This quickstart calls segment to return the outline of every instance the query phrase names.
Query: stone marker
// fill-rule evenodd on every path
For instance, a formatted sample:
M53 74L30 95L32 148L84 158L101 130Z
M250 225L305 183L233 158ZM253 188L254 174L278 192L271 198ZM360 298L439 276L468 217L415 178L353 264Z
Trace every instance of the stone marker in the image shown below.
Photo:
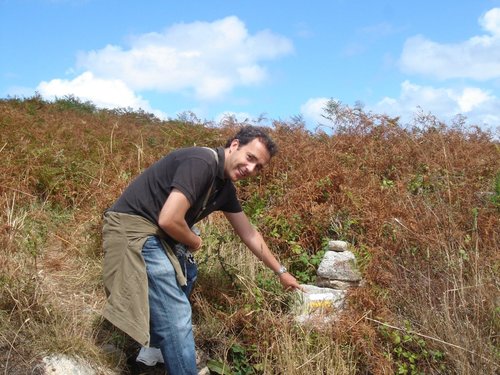
M339 316L339 312L344 308L345 301L348 289L361 285L362 279L356 264L356 260L354 254L348 250L349 246L348 242L342 241L330 240L328 243L328 249L325 253L316 273L316 285L302 285L306 292L297 291L297 297L292 310L295 316L295 320L300 323L311 323L320 325L334 321Z
M344 281L352 281L357 282L361 280L361 276L357 268L355 256L352 252L348 251L341 252L327 251L324 256L323 260L321 262L317 271L317 275L323 278Z
M296 291L295 305L293 309L295 313L297 321L301 323L311 320L313 320L320 323L329 321L334 317L336 313L342 309L346 291L342 290L337 290L329 288L323 288L312 285L300 285L305 289L305 293L301 291Z
M334 240L330 240L328 243L328 250L333 251L339 252L343 252L348 250L348 243L344 241Z

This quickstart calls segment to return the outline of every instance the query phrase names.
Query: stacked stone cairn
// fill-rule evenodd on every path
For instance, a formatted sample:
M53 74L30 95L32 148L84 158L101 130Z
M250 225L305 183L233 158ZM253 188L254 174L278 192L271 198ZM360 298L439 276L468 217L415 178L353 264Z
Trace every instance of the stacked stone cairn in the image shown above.
M356 260L354 255L349 249L349 244L344 241L331 240L328 244L328 248L317 270L316 285L302 284L305 292L297 291L297 296L294 311L296 321L300 323L327 323L334 320L345 306L345 301L348 290L352 288L358 287L362 280L361 276L356 264Z

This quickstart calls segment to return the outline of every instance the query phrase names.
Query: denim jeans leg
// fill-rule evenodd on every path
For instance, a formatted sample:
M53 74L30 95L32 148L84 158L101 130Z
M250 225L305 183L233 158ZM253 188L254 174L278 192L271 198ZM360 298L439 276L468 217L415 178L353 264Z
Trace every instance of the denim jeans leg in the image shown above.
M178 375L197 375L196 356L191 319L191 308L190 303L182 288L178 285L174 268L164 251L158 238L150 236L143 246L142 253L145 261L148 278L151 336L151 346L160 348L165 362L165 366L169 374Z

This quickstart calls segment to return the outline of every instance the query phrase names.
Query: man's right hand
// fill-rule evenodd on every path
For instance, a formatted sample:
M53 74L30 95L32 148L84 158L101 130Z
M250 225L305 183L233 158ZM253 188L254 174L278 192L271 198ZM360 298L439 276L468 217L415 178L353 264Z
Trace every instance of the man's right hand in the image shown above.
M193 253L201 249L202 245L202 240L200 236L197 236L197 237L199 241L198 245L194 247L188 247L188 250L192 253Z

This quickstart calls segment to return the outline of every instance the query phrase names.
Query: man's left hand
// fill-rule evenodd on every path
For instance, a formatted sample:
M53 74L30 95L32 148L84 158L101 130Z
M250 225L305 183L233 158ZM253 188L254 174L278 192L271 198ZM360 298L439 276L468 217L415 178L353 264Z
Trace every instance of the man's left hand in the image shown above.
M284 273L283 273L279 276L280 280L280 282L285 290L287 291L294 290L300 290L304 292L305 291L303 287L298 283L294 276L287 272L286 272Z

